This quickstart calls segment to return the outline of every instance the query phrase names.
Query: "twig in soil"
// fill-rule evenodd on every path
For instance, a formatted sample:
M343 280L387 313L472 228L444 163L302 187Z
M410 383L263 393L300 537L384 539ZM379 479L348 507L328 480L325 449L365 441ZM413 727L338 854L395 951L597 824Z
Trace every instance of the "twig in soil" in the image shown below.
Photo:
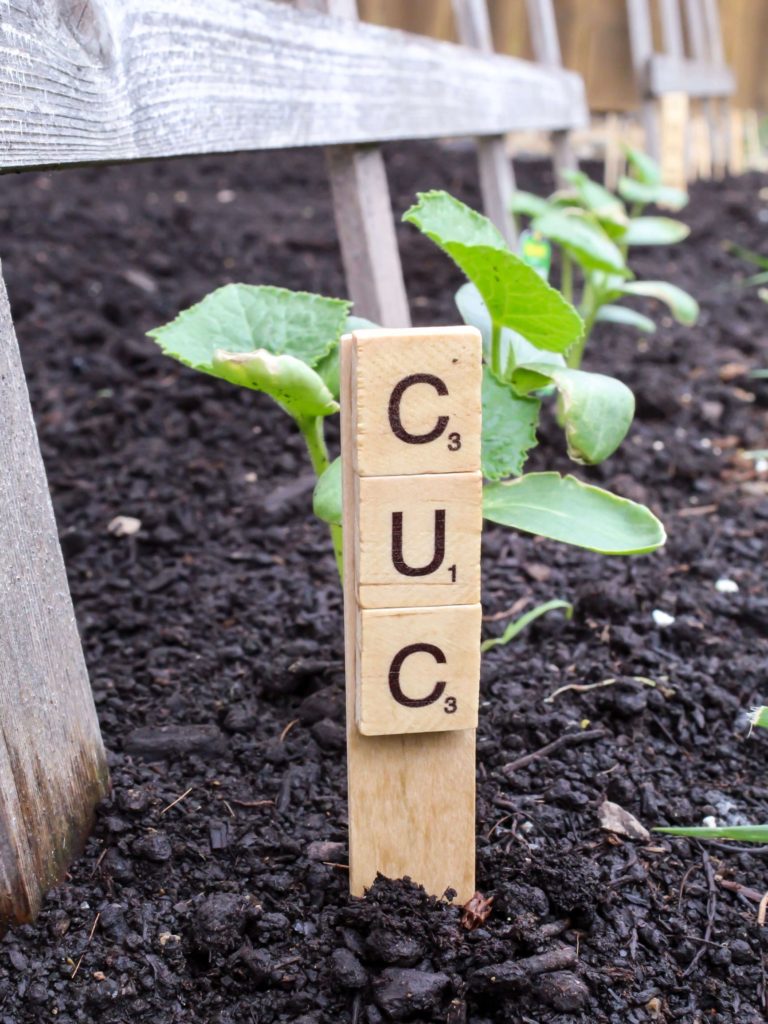
M241 800L233 798L229 798L231 803L241 807L252 808L274 804L274 799L268 799L253 801Z
M286 737L293 727L299 723L300 719L295 719L288 722L281 732L279 736L279 742L283 743Z
M100 918L100 912L98 912L95 918L86 943L86 950L91 942ZM71 975L71 979L75 979L85 955L85 950L81 955L76 964Z
M345 871L349 871L349 865L335 862L328 862L324 861L321 862L324 866L328 866L340 869Z
M710 945L717 905L717 891L714 871L708 853L702 849L702 860L707 880L708 893L707 906L707 923L702 944L683 974L683 978L689 975L705 952L706 945Z
M538 750L523 756L505 765L502 770L506 773L510 773L522 767L563 747L578 745L605 737L607 735L606 730L599 728L576 733L566 733Z
M690 517L710 515L718 511L719 506L714 504L699 506L686 506L677 510L675 514L679 517Z
M481 621L488 622L496 622L516 615L524 609L531 602L532 598L528 596L519 598L512 606L502 611L483 616Z
M190 788L160 811L159 816L161 818L164 814L182 801L193 791L194 787L190 787Z
M98 858L92 870L90 877L93 878L100 866L105 856L108 851L108 847L105 846Z
M544 703L554 703L555 698L561 694L568 691L572 691L580 693L589 691L595 689L613 685L621 681L617 678L611 677L599 682L587 684L568 684L561 687L556 690L544 699ZM627 678L653 688L659 688L656 681L644 676L631 676ZM660 689L664 692L664 688Z

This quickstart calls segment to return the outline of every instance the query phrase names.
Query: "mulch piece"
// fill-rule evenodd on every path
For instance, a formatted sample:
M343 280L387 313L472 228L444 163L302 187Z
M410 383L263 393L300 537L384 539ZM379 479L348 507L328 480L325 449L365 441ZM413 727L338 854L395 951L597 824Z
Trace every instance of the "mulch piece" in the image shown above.
M322 154L299 150L4 177L3 261L98 709L110 753L113 787L85 851L34 924L12 928L0 943L0 1024L151 1022L155 1024L375 1024L399 1020L513 1024L683 1022L750 1024L766 1019L765 930L757 922L760 895L768 890L768 860L760 850L665 839L634 839L601 831L598 808L607 798L643 825L768 821L765 734L747 737L745 710L768 699L767 475L738 452L768 446L768 383L748 377L749 369L768 365L766 305L738 283L749 271L722 246L726 238L755 249L765 245L768 179L755 174L696 186L686 217L692 237L673 250L637 251L638 276L667 278L695 292L704 307L699 325L686 330L648 303L660 329L645 341L622 327L599 328L586 364L624 379L636 392L638 417L626 444L603 467L577 469L579 476L651 505L668 524L669 544L653 557L606 558L495 528L484 539L484 604L488 616L557 596L575 603L573 621L544 616L512 644L485 656L478 750L478 884L481 915L431 898L411 882L379 879L364 902L347 896L341 598L326 531L310 514L311 481L299 438L268 400L187 371L161 356L143 333L228 280L268 283L340 295L344 289ZM414 144L387 149L395 211L403 212L417 189L443 187L477 205L476 164L469 147ZM412 307L418 324L457 322L451 297L460 273L410 226L399 232ZM547 415L530 469L572 470L552 416ZM520 185L546 193L552 172L540 163L520 163ZM139 533L115 537L106 527L119 514L141 520ZM655 624L654 608L675 618L666 628ZM736 593L717 590L722 577L738 583ZM505 628L500 618L486 623L488 636ZM590 731L584 743L557 740Z

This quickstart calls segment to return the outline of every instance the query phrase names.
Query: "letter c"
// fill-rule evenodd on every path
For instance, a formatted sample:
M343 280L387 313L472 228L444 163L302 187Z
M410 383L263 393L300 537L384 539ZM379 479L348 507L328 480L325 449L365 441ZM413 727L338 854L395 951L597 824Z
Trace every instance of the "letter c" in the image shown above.
M396 385L391 394L388 407L389 423L394 434L402 441L408 444L426 444L440 437L447 427L449 420L449 416L439 416L433 429L425 434L412 434L404 428L400 416L400 405L404 392L410 387L417 384L428 384L432 386L440 397L448 395L448 389L443 380L431 374L423 373L417 373L405 377Z
M446 664L446 657L440 648L434 645L426 643L414 643L406 646L397 653L392 661L389 672L389 688L394 700L403 706L410 708L425 707L436 702L446 689L446 681L440 681L436 683L431 693L426 697L419 699L409 698L403 692L400 685L400 670L406 658L413 654L421 652L430 654L438 664Z

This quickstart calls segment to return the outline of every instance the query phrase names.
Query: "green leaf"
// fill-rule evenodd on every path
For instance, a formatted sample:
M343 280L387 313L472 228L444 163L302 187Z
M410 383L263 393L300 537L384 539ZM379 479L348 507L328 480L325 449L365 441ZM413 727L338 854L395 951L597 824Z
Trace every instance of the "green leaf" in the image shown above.
M565 366L565 359L561 354L537 348L516 332L503 326L500 337L501 345L501 367L513 367L521 363L539 361ZM458 289L454 298L458 309L465 323L478 329L481 333L486 358L490 358L492 328L491 317L483 300L475 285L471 282L467 282Z
M529 451L536 443L536 429L540 408L539 400L518 396L508 384L501 383L493 374L488 366L484 366L482 386L482 434L481 457L484 478L495 480L521 474Z
M214 352L211 373L240 386L263 392L271 396L287 412L296 419L304 419L326 416L339 411L339 406L319 374L300 359L288 354L275 355L263 349L242 353L228 352L221 349Z
M736 256L745 261L754 264L764 270L768 270L768 257L732 242L726 242L722 244L729 254Z
M618 186L619 193L625 201L635 204L653 204L675 211L682 209L688 202L688 194L683 190L659 184L647 184L630 177L621 177Z
M535 217L545 212L548 208L548 204L547 200L531 193L521 190L517 190L513 195L510 205L510 209L514 214Z
M574 187L578 196L585 208L594 214L601 222L608 234L614 237L622 235L628 226L629 221L625 207L622 201L605 187L591 180L584 172L576 170L565 170L564 175L565 179Z
M561 609L565 611L566 619L571 620L573 613L573 605L565 600L553 599L538 605L509 624L501 636L485 640L481 645L482 654L496 646L506 645L531 623L548 612Z
M340 525L342 521L343 500L342 495L342 465L341 458L337 456L317 480L313 494L313 510L315 515L323 521L332 525Z
M699 306L695 299L688 293L677 286L667 282L659 281L635 281L623 283L622 290L625 294L645 296L656 299L666 304L676 321L689 326L695 324L699 314Z
M553 472L527 474L510 482L485 484L482 513L489 521L601 553L623 555L652 552L665 543L666 537L663 525L648 508L598 488L584 483L571 476L562 477Z
M727 839L745 842L768 843L768 825L747 825L743 826L717 827L686 827L654 828L653 831L675 836L708 839Z
M653 333L657 330L655 323L649 318L628 307L610 304L605 304L598 310L596 318L597 322L605 322L624 325L633 327L644 333Z
M315 368L336 400L340 398L340 367L339 363L340 349L337 342L328 354L316 364ZM345 329L347 333L357 330L375 328L380 326L365 318L353 316L348 316L346 322Z
M275 287L229 284L214 291L197 304L182 312L171 323L147 332L166 354L197 370L220 377L213 365L215 350L222 349L232 353L246 353L259 349L274 354L286 353L313 367L332 350L344 329L350 304L345 301Z
M489 221L445 193L432 192L418 195L419 202L405 213L403 219L414 224L450 256L477 287L495 324L512 328L538 347L563 353L583 334L583 323L575 310L527 264L507 249L501 236Z
M612 377L576 369L556 367L546 364L538 363L517 367L512 376L512 383L519 392L527 394L552 382L561 394L561 412L564 423L569 455L575 461L585 464L599 463L610 456L624 439L634 416L635 403L633 394L626 385Z
M751 710L749 718L752 727L759 727L768 729L768 707L764 706L759 706L752 709Z
M624 150L635 178L642 183L649 185L661 185L661 169L659 164L648 154L627 144L623 145Z
M624 257L619 249L598 224L576 211L551 210L533 220L533 227L547 237L563 246L583 268L590 270L602 270L623 275L628 274Z
M680 221L671 218L661 217L637 217L631 221L627 230L622 239L625 244L637 246L651 246L676 244L690 235L690 228Z

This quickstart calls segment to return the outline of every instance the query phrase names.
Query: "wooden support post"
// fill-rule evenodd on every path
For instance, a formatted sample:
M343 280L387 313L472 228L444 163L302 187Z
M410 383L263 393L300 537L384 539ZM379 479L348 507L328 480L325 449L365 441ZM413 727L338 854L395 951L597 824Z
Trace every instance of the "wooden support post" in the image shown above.
M11 921L29 921L37 914L45 890L60 880L87 837L95 806L109 788L106 762L72 605L5 287L0 276L0 933Z
M477 146L481 193L485 213L502 233L510 247L515 248L517 243L517 234L514 219L510 210L512 196L516 187L513 167L508 153L505 136L491 136L477 138ZM487 53L493 53L493 42L486 0L453 0L453 9L459 38L462 44Z
M654 51L651 21L648 0L626 0L629 25L630 47L634 74L641 100L643 125L645 132L645 148L654 159L660 159L660 148L658 122L655 100L648 95L648 73L649 63Z
M384 326L407 327L411 321L395 230L388 183L382 154L377 146L348 146L326 147L326 153L337 231L349 296L354 304L354 313ZM358 18L356 0L298 0L297 6L351 20Z
M663 184L685 190L688 182L688 157L687 132L689 121L689 99L686 93L666 93L661 99L661 175Z
M681 100L665 106L663 97L661 103L661 158L663 167L665 158L664 149L668 144L672 146L674 152L667 160L667 169L676 180L677 187L685 188L691 174L691 136L690 107L686 105L684 118L681 123L677 115ZM685 60L685 51L682 22L679 4L679 0L659 0L664 52L667 56L681 62ZM672 131L682 132L682 138L675 136ZM665 123L665 117L669 123L670 117L672 124Z
M438 897L450 886L464 903L474 892L475 822L475 738L479 688L481 484L480 473L481 385L481 337L474 328L458 327L400 331L359 331L342 338L341 361L345 637L347 693L350 889L360 896L380 872L389 877L409 876Z
M714 138L713 142L714 170L718 178L723 178L729 169L730 101L728 97L714 97L711 101L713 113ZM725 67L725 58L722 35L722 31L717 0L701 0L707 58L709 64L719 68Z
M538 64L549 67L562 67L562 57L558 34L554 8L552 0L526 0L527 14L533 52ZM570 134L566 129L552 132L553 157L556 179L559 185L565 184L564 171L576 169L577 163L570 139Z
M697 61L712 65L708 35L701 0L685 0L686 24L692 57ZM719 147L716 104L712 98L704 97L698 104L701 109L707 126L711 173L718 173L719 156L718 151ZM705 161L700 159L700 166L704 169Z

